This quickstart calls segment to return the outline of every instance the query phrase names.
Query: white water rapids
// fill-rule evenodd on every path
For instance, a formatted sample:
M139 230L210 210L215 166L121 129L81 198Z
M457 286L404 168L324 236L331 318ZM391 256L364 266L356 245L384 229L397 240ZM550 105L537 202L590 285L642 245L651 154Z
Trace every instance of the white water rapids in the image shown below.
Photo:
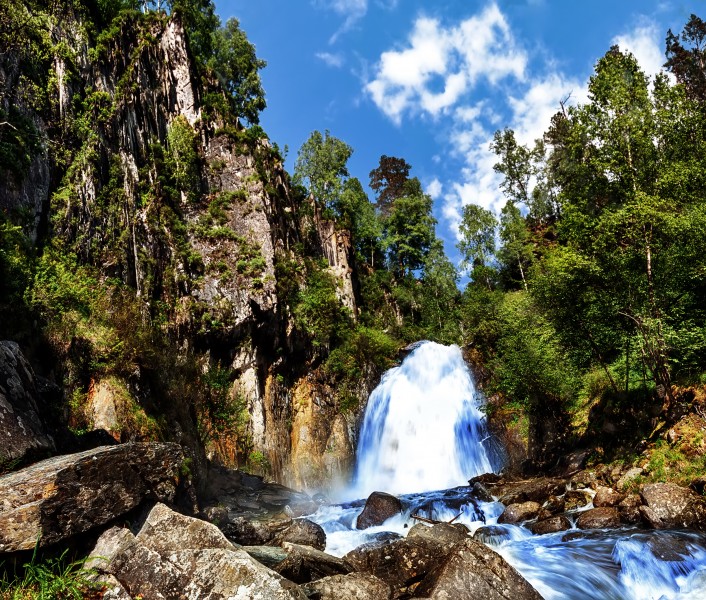
M534 535L526 527L496 524L504 508L499 502L480 502L466 485L470 476L501 469L501 453L488 435L479 395L458 348L423 342L399 366L387 372L369 400L358 446L356 476L344 496L351 501L323 507L309 518L319 523L327 533L327 552L339 556L366 542L403 536L413 524L412 513L445 522L455 517L473 533L483 526L492 526L491 533L480 538L513 565L546 600L706 600L706 535L688 531L653 531L634 528L584 531L574 529L556 534ZM381 525L361 531L354 528L367 496L374 490L400 495L405 511ZM573 523L578 514L566 513Z

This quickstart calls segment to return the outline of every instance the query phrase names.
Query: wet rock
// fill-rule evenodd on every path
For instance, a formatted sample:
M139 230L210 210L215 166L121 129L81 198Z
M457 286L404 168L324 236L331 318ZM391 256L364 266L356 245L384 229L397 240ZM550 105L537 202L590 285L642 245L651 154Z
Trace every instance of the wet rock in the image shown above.
M227 598L266 598L274 600L302 600L306 597L297 586L256 562L243 550L234 548L211 524L179 515L171 515L166 507L158 505L150 514L136 537L128 529L112 528L101 535L86 565L102 575L112 575L133 598L140 596L146 600L170 598L193 600L204 598L223 600ZM188 532L174 530L174 539L168 538L170 525L178 525ZM219 547L210 547L213 543Z
M464 524L458 524L440 523L432 526L431 527L423 524L416 524L410 530L407 536L407 539L422 538L445 544L452 544L461 542L469 537L470 531Z
M640 507L642 504L642 500L638 494L631 494L627 496L619 503L618 508L622 522L628 524L636 524L642 522L642 517L640 511Z
M506 505L532 501L542 503L546 501L548 497L553 495L557 496L563 494L565 490L565 482L560 479L539 478L528 481L507 483L500 486L495 491L500 498L500 502Z
M690 549L686 540L676 535L665 534L663 535L656 535L648 540L646 544L654 556L660 560L670 562L682 562L687 557L691 555Z
M442 561L445 555L457 542L445 543L423 535L411 538L406 538L387 544L366 544L355 549L344 556L344 560L348 563L357 571L374 575L389 584L393 591L393 597L397 597L420 581L427 574Z
M285 542L313 547L313 548L323 551L326 546L326 534L322 527L316 523L307 519L295 519L290 526L276 536L272 542L274 544L281 545Z
M434 599L457 600L469 600L480 598L487 600L541 600L539 593L511 566L498 554L484 545L470 539L454 547L437 568L424 578L415 591L416 597L427 596Z
M325 553L310 547L285 542L282 547L287 553L287 557L275 566L274 570L289 580L299 584L306 583L329 576L347 574L353 571L352 566L342 559Z
M596 493L593 499L593 503L595 507L610 507L617 506L626 498L625 494L620 493L611 488L603 486L598 486Z
M688 488L669 483L656 483L643 486L640 493L644 505L640 507L640 511L645 521L655 529L676 528L691 528L703 530L706 526L706 505L704 499Z
M473 487L476 483L489 484L496 484L502 481L502 476L498 474L494 473L486 473L474 477L469 480L469 485Z
M614 507L603 507L591 509L581 513L577 520L577 527L580 529L593 529L614 528L620 526L620 515L618 509Z
M373 492L368 498L363 509L357 520L356 528L360 530L375 526L380 525L390 518L402 512L402 503L398 498L389 494L382 492Z
M472 492L480 501L487 502L493 502L494 500L493 496L483 483L479 482L475 482L472 488Z
M491 545L498 544L510 539L510 533L505 527L499 526L482 526L476 530L473 536L473 539L482 543Z
M542 508L547 510L554 515L565 511L565 502L563 497L554 496L550 496L544 504Z
M368 574L360 573L352 573L347 575L339 575L323 578L317 581L304 585L303 590L310 600L388 600L392 597L390 586L378 578Z
M590 488L592 484L596 483L597 477L595 471L585 470L578 473L571 478L570 483L571 487L575 489L583 489Z
M530 526L530 530L537 535L541 535L563 531L567 530L571 528L571 522L564 515L558 515L536 522Z
M138 506L144 500L172 502L175 498L179 476L179 468L183 460L181 448L174 443L131 443L92 450L75 454L51 458L0 478L0 552L32 549L41 536L41 545L52 544L109 522Z
M592 500L592 495L584 490L571 490L566 492L564 497L565 507L567 511L573 510L587 506Z
M498 519L498 523L504 523L513 524L535 518L541 510L541 505L537 502L529 501L518 504L510 504L500 516Z
M40 416L38 401L38 392L34 372L22 353L17 343L9 341L0 341L0 472L13 466L41 456L46 456L56 450L54 439L50 436Z

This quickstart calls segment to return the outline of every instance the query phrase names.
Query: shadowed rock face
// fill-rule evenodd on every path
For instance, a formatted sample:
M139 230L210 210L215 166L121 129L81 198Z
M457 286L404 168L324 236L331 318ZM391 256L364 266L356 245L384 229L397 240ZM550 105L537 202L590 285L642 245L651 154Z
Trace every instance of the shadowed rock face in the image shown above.
M380 525L388 519L402 511L402 504L400 500L394 496L383 492L373 492L367 500L363 510L359 516L356 525L357 529L365 529L375 526Z
M47 432L39 416L37 401L37 392L34 373L16 343L9 341L0 341L0 471L6 465L29 458L48 454L55 451L55 442Z
M171 502L175 497L183 455L179 445L171 443L137 443L99 448L80 453L51 458L0 478L0 553L32 549L39 538L42 545L52 544L108 523L136 507L144 500Z

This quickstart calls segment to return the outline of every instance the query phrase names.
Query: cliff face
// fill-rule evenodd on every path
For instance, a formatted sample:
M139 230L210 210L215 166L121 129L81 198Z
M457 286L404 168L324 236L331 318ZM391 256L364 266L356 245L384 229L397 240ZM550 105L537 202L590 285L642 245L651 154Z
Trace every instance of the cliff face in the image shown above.
M51 51L46 63L49 103L39 106L25 99L22 49L8 51L0 63L0 106L6 114L14 110L30 123L39 142L26 169L0 181L0 207L7 213L32 213L25 226L46 248L56 244L107 282L118 282L134 296L143 325L158 329L168 342L173 364L189 362L205 380L222 375L210 392L231 414L226 425L216 423L217 410L201 410L182 397L182 405L168 410L148 396L160 394L138 359L131 375L107 378L99 372L88 372L83 412L91 427L108 423L115 438L133 437L136 427L125 406L167 415L159 433L233 466L250 459L250 465L292 485L318 487L351 465L356 415L342 416L325 382L311 383L308 372L317 361L317 350L295 325L286 290L302 283L303 253L328 265L326 271L336 279L339 301L356 316L350 236L322 218L305 199L295 197L279 157L265 139L227 119L212 106L224 95L218 84L199 71L189 53L187 37L179 20L156 14L149 18L124 18L110 38L90 48L80 22L68 14L50 26Z

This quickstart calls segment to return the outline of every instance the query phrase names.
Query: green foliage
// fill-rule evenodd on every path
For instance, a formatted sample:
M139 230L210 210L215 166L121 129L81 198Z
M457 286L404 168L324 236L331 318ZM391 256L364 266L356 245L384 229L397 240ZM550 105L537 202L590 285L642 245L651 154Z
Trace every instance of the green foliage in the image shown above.
M89 579L96 571L84 569L85 559L69 562L67 558L68 548L60 556L47 558L39 562L37 554L37 546L30 562L23 565L23 573L10 579L5 572L0 579L0 600L23 600L27 599L50 600L65 600L72 599L79 600L86 597L100 587Z
M329 348L339 340L350 327L351 317L348 310L343 307L337 296L337 281L330 273L323 268L313 263L309 263L307 267L306 285L300 291L297 298L297 303L293 310L295 322L300 329L307 333L316 347Z
M208 66L215 72L224 87L229 93L232 108L236 115L245 119L252 124L257 124L259 120L259 114L266 106L264 93L258 71L266 66L266 62L257 58L254 47L240 27L237 19L232 18L227 21L225 26L215 29L212 38L213 53L207 62Z
M492 256L495 250L495 230L497 223L495 216L488 210L474 204L469 204L463 207L462 220L460 226L461 240L457 245L462 255L463 260L462 264L467 268L475 269L473 280L479 280L484 279L487 286L491 288L490 274L488 270Z
M167 134L167 145L169 153L166 165L171 171L177 189L185 194L188 200L193 202L198 199L200 191L200 159L197 149L197 136L193 129L183 115L179 115L169 126Z
M11 105L8 113L0 109L0 170L4 170L20 181L26 175L32 159L43 149L39 133L31 119L25 115L15 106Z
M340 198L344 183L344 179L349 175L346 164L353 151L351 147L342 141L334 137L326 130L323 136L319 131L314 131L300 149L295 163L294 184L305 185L320 206L329 209L337 216L341 215Z

